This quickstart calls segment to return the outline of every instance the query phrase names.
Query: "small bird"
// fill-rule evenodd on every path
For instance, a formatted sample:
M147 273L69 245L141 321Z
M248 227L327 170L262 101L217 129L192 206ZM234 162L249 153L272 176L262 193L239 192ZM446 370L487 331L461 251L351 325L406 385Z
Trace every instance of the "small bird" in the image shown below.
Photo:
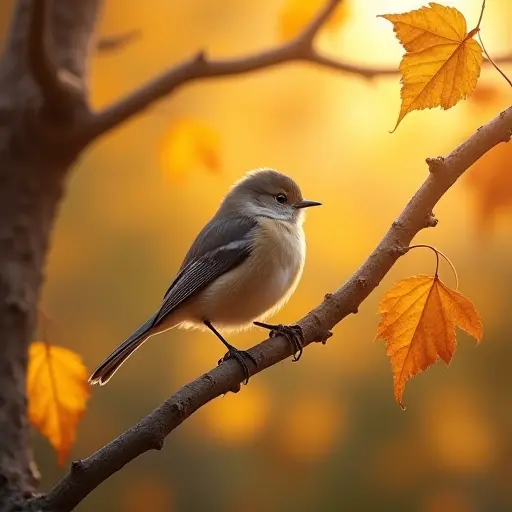
M140 327L105 359L88 379L91 384L105 385L128 357L150 337L178 326L212 331L228 349L228 354L218 362L233 357L243 368L246 384L249 378L248 359L257 367L257 362L247 351L239 350L226 341L219 331L230 332L247 328L253 324L270 330L270 336L282 334L293 343L295 350L294 360L298 360L302 352L302 332L299 326L288 326L268 324L261 322L278 311L288 300L297 287L304 267L306 248L303 226L305 208L321 205L319 202L303 199L299 186L289 177L273 169L264 168L250 171L230 189L213 217L200 232L187 253L177 275L165 294L159 309Z

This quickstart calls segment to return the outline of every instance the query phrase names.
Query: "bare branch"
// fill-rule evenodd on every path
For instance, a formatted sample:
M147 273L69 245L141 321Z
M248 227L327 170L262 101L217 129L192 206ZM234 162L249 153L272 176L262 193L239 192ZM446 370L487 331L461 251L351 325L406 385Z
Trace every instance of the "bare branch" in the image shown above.
M48 45L48 27L49 9L47 0L32 0L31 11L28 32L28 52L27 56L29 68L35 81L40 88L43 99L43 109L47 112L62 117L66 115L70 110L70 97L69 92L60 78L58 70L55 64L50 57Z
M429 164L435 161L440 163L434 172L430 172L426 180L410 201L365 263L334 293L328 293L322 303L297 323L303 328L306 346L315 341L324 341L329 337L330 329L351 313L355 313L360 305L378 285L420 230L435 226L432 210L441 198L463 173L484 154L499 143L508 141L512 133L512 106L486 125L482 127L444 159L428 159ZM230 391L237 392L244 377L240 366L234 360L228 360L182 388L167 401L136 425L86 459L73 463L70 472L50 493L41 499L39 504L44 508L66 512L71 510L93 490L125 465L146 451L163 448L165 437L198 409L213 399ZM291 356L291 346L282 336L266 340L250 349L250 354L258 361L258 368L250 367L253 375Z
M313 47L307 59L301 59L322 67L355 75L358 75L364 78L371 79L378 76L395 75L399 73L398 67L394 68L378 67L367 67L342 61L323 55L315 49Z
M329 0L326 6L303 32L290 42L263 52L231 60L212 60L206 57L204 52L200 52L151 80L104 110L90 117L89 122L84 125L81 137L87 141L91 141L143 111L157 101L170 94L179 87L199 79L207 79L248 73L295 61L308 62L322 67L360 76L369 79L383 75L396 75L399 68L369 67L347 63L321 54L314 46L314 40L320 29L342 0ZM512 53L495 60L502 63L512 62Z
M263 52L231 60L209 60L202 51L163 73L109 107L93 116L85 127L83 137L90 141L122 123L131 117L140 113L154 102L168 95L180 86L195 80L248 73L292 61L303 61L315 63L324 67L368 77L396 73L398 69L386 69L366 67L349 64L320 55L313 47L314 39L321 27L339 4L341 0L329 0L324 8L305 30L292 41Z
M112 53L117 50L124 49L128 45L132 43L136 40L140 38L142 34L141 30L133 29L125 32L100 38L96 45L96 49L99 54L103 55L107 55Z
M312 46L314 39L319 31L332 15L342 0L329 0L317 16L303 32L299 38L310 47Z

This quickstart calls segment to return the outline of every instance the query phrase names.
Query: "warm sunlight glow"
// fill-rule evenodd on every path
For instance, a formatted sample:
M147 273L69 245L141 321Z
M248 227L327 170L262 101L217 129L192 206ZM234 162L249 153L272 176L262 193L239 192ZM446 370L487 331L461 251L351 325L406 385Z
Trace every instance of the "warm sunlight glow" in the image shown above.
M322 458L332 450L335 444L339 444L343 439L346 432L346 420L342 404L333 401L325 396L307 393L294 400L284 411L284 417L279 427L277 445L287 456L305 461L315 461Z
M202 435L210 436L218 442L230 445L236 445L252 441L266 424L270 410L270 397L267 389L253 379L250 386L245 387L239 395L230 393L213 401L205 410L201 427Z
M493 427L488 420L482 405L473 397L471 392L454 390L450 392L445 392L440 396L432 397L428 407L425 411L424 422L425 439L436 462L440 467L451 469L461 473L484 472L492 465L497 456L497 441Z
M145 477L141 477L138 481L124 489L122 496L122 511L127 512L160 511L170 511L174 510L171 492L171 487L167 481L165 483L156 479L154 475Z
M20 456L9 454L11 443L0 442L0 496L4 490L4 464L28 475L26 455L31 449L42 477L40 491L51 490L68 471L56 469L57 449L64 464L86 459L178 393L187 415L196 393L193 381L217 366L227 349L212 333L174 329L150 338L120 369L106 387L90 387L85 380L104 358L155 313L190 247L234 183L249 170L267 165L286 173L298 183L305 198L323 203L305 213L306 260L301 280L288 303L268 322L291 325L315 309L327 295L349 282L350 309L327 301L332 314L351 312L335 326L326 346L313 342L295 364L288 358L251 377L239 391L206 402L166 437L163 449L141 454L92 491L76 508L82 512L210 511L237 512L331 511L498 512L512 510L512 430L510 370L512 359L512 143L497 145L468 169L433 208L438 224L415 233L414 244L430 244L449 256L457 270L462 296L433 296L422 305L414 282L397 296L396 284L415 276L434 276L436 261L433 251L417 250L400 256L387 273L379 268L403 252L410 226L395 224L391 244L370 260L369 279L352 279L426 179L438 193L450 180L437 179L425 159L446 156L463 144L455 161L470 161L484 149L463 143L476 132L488 141L485 125L511 106L511 87L492 66L484 62L473 94L446 111L439 107L410 111L392 134L402 104L400 64L405 51L384 14L399 14L426 6L431 0L341 0L340 9L319 33L313 48L339 65L335 68L302 60L255 69L261 58L302 27L325 0L156 0L111 0L103 3L89 61L75 67L90 70L91 81L84 84L94 116L87 117L72 92L78 111L66 116L67 101L49 109L57 92L37 99L36 75L23 80L31 59L15 62L14 53L24 48L29 1L4 0L0 5L0 34L9 59L0 66L0 146L3 201L0 231L0 312L3 381L24 382L24 357L29 355L27 406L33 424L28 451L24 436L13 437ZM512 0L488 0L480 32L487 50L512 79ZM22 384L0 391L0 424L21 431L25 401ZM68 38L70 47L54 60L61 67L82 53L83 30L48 38L52 48ZM124 121L88 145L79 156L73 153L106 107L109 114L101 119L112 127L115 111ZM479 17L483 0L432 0L460 10L472 30ZM245 350L269 337L265 329L225 334L228 342ZM58 23L75 18L98 1L45 2L71 14L48 17ZM116 51L101 52L96 43L134 30L140 36ZM407 384L402 412L393 394L393 368L399 396L407 377L425 370ZM20 26L9 46L8 31L16 6L21 6ZM131 448L112 464L115 470L150 444ZM31 325L36 302L52 323ZM439 278L455 290L450 268L442 261ZM153 103L135 91L168 92ZM200 383L216 386L225 366ZM509 113L495 124L505 128L494 141L505 137ZM28 195L17 201L8 196L16 188ZM46 189L49 201L28 202ZM62 171L73 159L68 178L62 183ZM123 116L137 106L141 109L128 119ZM165 420L176 410L165 405ZM291 18L279 17L292 5ZM24 214L7 220L18 207ZM57 486L74 495L74 486ZM80 465L74 474L81 488ZM254 299L250 289L241 300ZM374 342L381 321L381 340ZM283 260L272 250L277 265Z

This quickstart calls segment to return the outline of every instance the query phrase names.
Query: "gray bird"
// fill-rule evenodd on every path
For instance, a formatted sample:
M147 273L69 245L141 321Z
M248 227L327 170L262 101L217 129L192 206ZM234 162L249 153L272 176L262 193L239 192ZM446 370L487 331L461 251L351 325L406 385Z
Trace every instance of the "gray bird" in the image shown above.
M165 294L159 310L107 357L89 378L91 384L105 385L128 357L150 337L175 327L205 329L212 331L228 349L227 357L234 357L243 368L246 384L249 378L247 359L258 365L248 352L237 349L226 341L219 331L228 332L247 328L254 324L273 331L270 335L283 334L293 343L299 358L302 352L301 332L299 327L268 324L261 322L275 313L286 303L298 285L305 264L306 247L303 227L304 209L322 203L303 199L299 186L289 177L273 169L264 168L251 171L233 186L223 200L215 215L201 231L187 253L177 275Z

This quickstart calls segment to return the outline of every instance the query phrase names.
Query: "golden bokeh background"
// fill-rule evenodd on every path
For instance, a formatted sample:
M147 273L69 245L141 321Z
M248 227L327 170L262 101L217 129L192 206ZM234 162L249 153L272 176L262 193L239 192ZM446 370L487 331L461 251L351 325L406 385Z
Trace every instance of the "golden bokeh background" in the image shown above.
M416 250L400 260L359 311L336 327L328 344L309 347L298 365L288 360L256 376L240 393L219 398L196 413L167 438L164 451L145 454L104 483L78 507L79 511L313 511L474 512L512 510L512 356L510 304L512 300L511 226L512 150L506 146L492 151L447 194L435 210L440 225L420 233L415 241L434 245L450 256L458 270L462 292L474 301L484 320L484 342L476 348L473 340L459 332L459 347L449 371L440 363L408 384L404 397L407 411L403 413L393 399L391 370L382 342L374 342L378 299L397 278L434 271L432 253ZM326 292L336 290L363 262L428 173L424 158L445 155L510 103L511 89L495 70L486 65L474 96L448 111L437 109L409 114L395 133L390 134L399 111L399 76L364 78L304 64L290 64L248 75L196 82L184 87L96 143L83 155L72 175L53 236L41 309L52 320L47 340L79 351L90 370L154 311L198 230L213 214L227 188L247 170L263 166L276 167L299 181L306 197L322 201L325 206L307 213L308 259L302 281L290 303L275 318L276 322L292 323L320 302ZM99 30L102 36L141 29L141 38L117 52L94 56L92 63L92 103L98 110L201 48L216 59L240 56L276 45L282 1L190 0L110 0L105 6ZM224 352L220 343L207 333L171 331L152 340L127 363L106 388L95 388L70 456L83 459L139 420L180 387L212 367ZM415 0L349 0L347 17L338 31L324 32L319 41L322 50L350 63L396 68L402 53L390 24L376 14L407 11L427 3ZM211 130L219 153L212 172L197 160L182 174L166 166L169 132L185 118ZM489 0L481 32L487 49L494 57L512 51L512 3L508 0ZM34 432L34 450L46 490L63 474L47 442ZM478 19L481 0L443 1L462 10L471 29ZM252 331L231 337L235 346L248 347L264 338L263 332ZM3 31L7 27L13 1L0 4ZM449 267L442 266L441 278L453 285ZM512 77L511 64L501 68Z

